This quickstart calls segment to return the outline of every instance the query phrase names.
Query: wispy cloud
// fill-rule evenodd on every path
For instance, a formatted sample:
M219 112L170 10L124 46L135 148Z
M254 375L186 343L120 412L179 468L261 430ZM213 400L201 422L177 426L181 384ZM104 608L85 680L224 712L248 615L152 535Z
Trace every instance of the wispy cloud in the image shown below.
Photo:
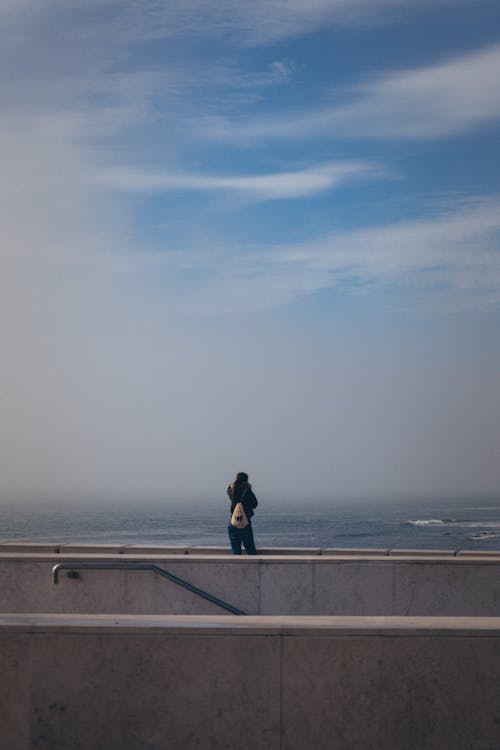
M214 267L206 269L208 277L203 303L213 307L215 313L237 309L250 310L277 307L318 290L332 288L343 294L369 290L405 289L419 295L448 295L458 307L472 303L481 308L500 305L500 196L489 199L468 200L439 215L353 231L332 233L320 239L296 245L241 248L214 263Z
M303 197L313 195L333 188L340 183L353 178L373 173L376 165L367 162L353 161L351 162L336 162L317 165L306 169L265 174L227 176L180 173L150 173L138 170L126 169L112 169L106 170L97 175L96 179L99 184L113 189L136 192L193 191L210 193L215 192L228 192L241 195L251 200L268 200Z
M68 12L78 17L80 24L77 33L82 34L81 22L85 21L87 28L92 28L94 35L118 34L125 42L198 35L237 36L239 42L258 45L304 34L326 26L366 23L393 23L413 16L427 6L452 5L451 0L422 0L417 4L410 5L404 0L255 0L248 2L240 0L186 0L179 2L175 0L90 0L73 3L69 10L66 0L52 0L42 5L35 0L1 0L0 14L7 18L15 16L16 12L29 12L35 20L40 13L51 14L56 23L61 12L67 20ZM454 0L454 4L467 4L468 0Z
M408 221L346 233L334 234L302 250L284 250L280 252L280 261L303 264L310 268L331 272L342 278L359 279L368 282L379 280L386 281L406 279L415 274L425 273L430 280L449 286L457 286L457 280L461 278L460 286L473 288L480 287L500 292L500 198L466 203L447 213L430 218Z
M8 41L0 51L0 82L2 86L2 107L29 115L34 112L72 113L79 136L109 135L141 121L164 122L184 135L238 143L269 139L310 139L316 136L378 138L432 138L461 133L500 118L500 92L496 83L500 74L500 44L418 69L383 72L351 89L335 90L336 104L310 107L278 116L250 117L244 106L239 116L232 120L222 114L258 99L268 87L288 83L297 71L293 61L277 59L258 69L243 68L233 56L240 43L229 35L236 30L259 43L268 43L276 36L303 35L326 24L336 24L347 18L362 20L389 9L409 12L404 0L274 0L245 3L235 0L222 3L188 0L184 3L122 0L73 4L69 10L63 0L55 0L42 7L31 0L23 0L17 11L11 1L0 5L3 32ZM207 68L198 52L187 59L174 51L167 65L134 61L135 46L169 36L180 46L183 35L222 36L224 54ZM185 121L192 117L192 133L186 132ZM31 21L26 22L28 8Z
M404 70L381 74L349 91L351 100L344 104L325 107L306 112L288 113L286 117L264 117L234 121L220 117L206 118L196 126L200 134L217 139L246 140L250 139L309 138L318 134L329 137L396 138L437 138L461 133L500 119L500 44L462 56L452 58L440 63L411 70Z

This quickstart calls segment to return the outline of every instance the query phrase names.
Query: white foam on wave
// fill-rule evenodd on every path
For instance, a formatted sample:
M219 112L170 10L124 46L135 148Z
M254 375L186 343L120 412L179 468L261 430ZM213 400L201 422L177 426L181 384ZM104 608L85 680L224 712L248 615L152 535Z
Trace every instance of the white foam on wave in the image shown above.
M464 529L485 528L500 529L500 521L476 520L460 520L451 518L449 519L430 519L410 520L405 523L416 526L434 526L443 525L459 527Z
M472 534L467 538L474 541L488 540L493 539L500 538L500 531L498 532L484 531L486 532L480 532Z

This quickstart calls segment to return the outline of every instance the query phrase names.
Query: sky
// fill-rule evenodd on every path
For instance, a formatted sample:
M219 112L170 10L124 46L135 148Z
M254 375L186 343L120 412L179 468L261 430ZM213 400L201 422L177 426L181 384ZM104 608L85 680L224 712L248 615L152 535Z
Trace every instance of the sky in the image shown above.
M61 502L188 503L225 497L225 488L238 470L248 472L258 497L274 503L393 498L500 497L500 7L495 0L239 0L0 0L0 364L0 504Z

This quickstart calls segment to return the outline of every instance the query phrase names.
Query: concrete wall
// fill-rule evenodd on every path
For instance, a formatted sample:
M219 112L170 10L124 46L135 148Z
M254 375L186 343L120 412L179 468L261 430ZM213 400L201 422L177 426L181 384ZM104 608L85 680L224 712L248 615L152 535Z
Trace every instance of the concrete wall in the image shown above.
M242 745L247 750L440 750L497 750L500 746L500 619L408 618L292 618L71 616L63 615L1 615L0 620L0 732L2 749L13 750L171 750L198 748L205 750L231 750Z
M500 616L500 557L460 558L451 556L431 557L348 556L344 557L311 556L242 557L218 556L171 555L166 557L128 554L127 561L152 561L249 614L276 615L309 615ZM78 562L83 560L114 561L118 556L103 555L29 554L0 554L0 612L113 613L148 614L221 614L220 608L148 571L129 571L83 570L77 580L69 579L66 572L61 572L59 585L53 585L51 571L54 563L64 561Z

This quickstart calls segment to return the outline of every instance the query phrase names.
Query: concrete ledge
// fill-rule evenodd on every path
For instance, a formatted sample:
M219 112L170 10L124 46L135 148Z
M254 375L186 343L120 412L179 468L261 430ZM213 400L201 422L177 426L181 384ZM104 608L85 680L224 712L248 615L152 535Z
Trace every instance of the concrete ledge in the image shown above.
M20 542L3 539L0 543L0 554L20 553L61 554L69 554L158 555L183 555L232 557L229 547L213 546L183 546L161 545L74 543L55 543ZM500 558L500 550L439 550L380 548L311 548L259 547L258 556L297 556L314 557L318 556L351 557L382 557L393 556L418 558L425 557L487 557Z
M497 565L500 561L500 554L472 553L444 554L425 551L418 555L413 555L409 550L407 554L394 553L381 555L363 550L360 554L345 554L336 552L318 555L288 554L245 556L234 556L230 554L184 552L180 554L175 552L146 548L146 552L138 550L120 554L120 562L145 560L156 561L174 561L179 564L202 560L207 564L218 561L226 564L247 565L263 563L267 564L302 561L317 564L336 562L350 564L354 560L368 563L375 561L389 565L401 562L459 564L489 563ZM43 551L23 551L9 548L4 551L0 546L0 560L54 560L54 563L66 560L99 560L116 561L119 553L106 551L101 552L94 549L87 552L87 547L80 552L61 547L59 552Z
M207 750L232 750L243 736L246 750L329 750L333 748L383 750L497 750L500 746L500 618L282 617L238 618L233 617L41 615L0 615L0 719L2 746L9 750L66 750L70 748L119 750L175 750L198 747Z
M452 550L437 550L393 549L388 550L388 556L407 557L417 558L426 557L451 557L456 556L456 551Z
M456 555L460 557L477 558L496 558L500 559L500 550L457 550Z
M266 565L307 563L316 565L341 564L350 565L356 563L367 565L374 563L390 566L398 564L439 565L499 565L500 555L462 554L453 554L446 555L429 553L418 555L393 553L386 555L363 553L359 556L354 554L305 555L285 554L276 555L236 556L216 553L208 554L157 552L148 549L146 553L136 552L120 555L120 562L131 562L148 561L160 564L169 562L187 566L195 562L208 565L219 563L226 565ZM0 549L0 561L14 561L25 562L29 561L48 562L85 561L83 560L110 562L117 561L117 554L106 552L76 552L72 551L48 552L23 552L15 550L4 552Z
M321 548L272 548L258 547L258 555L271 556L310 556L308 557L321 555L323 551Z
M16 542L4 541L0 543L0 554L11 554L15 553L26 554L30 553L51 554L58 554L62 545L57 544L35 543Z
M390 553L388 549L382 549L374 548L376 549L364 548L324 548L320 551L322 556L350 556L360 557L367 556L386 556Z
M0 632L36 633L51 632L91 633L100 632L113 633L174 633L194 635L273 635L308 636L313 632L318 636L366 636L370 635L416 637L426 636L439 637L485 637L500 638L500 617L387 617L383 616L363 617L328 616L253 616L145 615L15 614L0 614Z

